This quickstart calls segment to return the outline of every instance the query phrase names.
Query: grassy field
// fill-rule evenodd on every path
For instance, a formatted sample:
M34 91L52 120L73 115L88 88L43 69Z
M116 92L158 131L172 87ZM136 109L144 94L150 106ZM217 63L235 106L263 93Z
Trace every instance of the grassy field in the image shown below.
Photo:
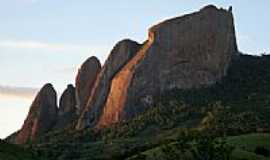
M270 160L270 156L267 157L262 155L258 154L255 153L256 148L260 147L264 147L265 148L270 152L270 134L257 133L255 134L251 134L236 136L228 137L226 140L227 144L231 145L234 149L233 150L231 159L234 160ZM153 160L165 160L170 159L163 150L164 144L151 149L150 149L132 156L128 159L133 160L142 159ZM182 154L183 159L188 159L192 160L192 159L196 160L190 155L187 155L183 156ZM173 152L177 154L181 155L180 151L172 149L175 147L170 147ZM177 142L172 142L167 145L171 146L174 146ZM189 154L188 151L187 154Z
M76 157L89 157L86 159L122 159L137 160L141 159L154 160L167 160L169 159L167 155L164 151L164 146L173 146L177 145L178 141L176 141L178 132L176 129L174 132L167 132L163 133L159 136L151 138L146 139L140 138L131 138L117 139L110 141L105 142L103 141L83 143L81 144L64 144L67 146L60 146L63 144L55 144L53 148L49 148L54 154L57 154L57 150L63 148L68 148L68 153L64 154L57 159L76 159ZM262 133L255 133L253 134L248 134L237 136L231 136L226 138L226 143L234 148L232 152L232 160L270 160L269 155L268 157L255 153L256 148L260 147L264 148L270 152L270 134ZM31 151L18 146L1 142L0 145L0 160L51 160L50 157L50 152L46 157L48 158L43 158L36 152ZM180 151L173 147L168 147L171 149L170 153L175 153L181 155ZM186 152L185 158L187 158L190 160L195 160L189 152ZM80 146L80 148L76 149L73 147L77 147ZM56 155L51 155L53 158ZM177 157L176 155L171 157Z
M270 157L265 157L261 155L256 154L255 152L256 148L260 147L264 147L265 148L270 152L270 134L260 134L256 133L258 134L251 134L238 136L230 137L228 138L227 142L232 145L236 147L236 148L233 153L233 157L236 159L257 160L270 160Z

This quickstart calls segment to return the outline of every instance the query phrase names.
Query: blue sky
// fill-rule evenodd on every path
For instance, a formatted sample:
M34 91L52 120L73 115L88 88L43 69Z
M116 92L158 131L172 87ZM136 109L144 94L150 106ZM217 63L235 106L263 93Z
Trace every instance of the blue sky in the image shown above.
M102 0L96 1L81 0L0 0L0 66L1 70L0 87L0 139L13 132L21 126L37 89L47 82L52 83L60 94L68 83L74 83L75 75L80 64L87 58L93 55L98 57L103 63L116 42L127 37L142 43L146 39L147 33L147 29L152 25L167 18L173 17L196 11L208 4L214 4L220 7L227 8L232 4L236 27L238 44L240 51L251 54L259 54L263 52L270 52L270 23L269 18L270 12L269 8L270 4L269 0L248 1L244 0L165 0L138 0L134 1L120 0L109 1Z

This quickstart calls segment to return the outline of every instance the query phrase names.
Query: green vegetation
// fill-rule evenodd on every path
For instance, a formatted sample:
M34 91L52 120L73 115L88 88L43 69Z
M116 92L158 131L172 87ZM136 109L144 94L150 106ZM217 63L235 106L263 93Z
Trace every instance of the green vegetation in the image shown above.
M119 160L124 159L135 160L139 159L158 160L182 159L187 160L265 160L270 159L270 72L270 56L263 56L259 57L253 56L242 55L234 61L228 71L228 75L219 82L207 88L188 90L174 90L168 91L162 95L155 98L155 105L151 108L133 119L119 123L99 131L89 129L81 131L76 131L69 129L51 132L44 136L34 143L29 143L25 147L45 157L49 160L64 160L115 159Z
M176 140L172 142L166 144L162 144L156 147L137 154L130 158L130 160L142 159L143 156L145 159L154 160L163 160L178 159L191 160L195 159L198 160L203 159L212 160L216 159L221 160L223 159L228 160L265 160L270 159L270 156L266 156L256 153L256 149L264 145L263 149L269 151L269 147L270 143L269 138L270 138L270 134L260 134L249 134L237 136L233 136L220 138L215 138L210 136L200 135L195 136L191 137L181 136Z
M138 159L142 159L142 157L149 159L153 159L160 160L158 159L167 160L194 160L192 159L201 160L228 160L232 159L232 153L234 149L233 145L228 145L225 138L216 138L211 135L204 135L197 131L196 132L192 131L182 132L176 140L172 142L163 144L155 148L136 155L130 158L130 160Z
M1 140L0 141L0 160L46 160L41 157L41 156L34 152L19 146L11 144L9 144Z
M155 98L156 103L154 107L143 114L129 121L118 124L102 131L101 135L106 139L122 137L145 136L149 135L153 137L153 134L158 133L162 130L167 130L178 127L183 128L190 128L195 127L211 129L212 132L215 131L217 135L227 134L228 135L238 135L242 133L261 132L270 131L270 77L270 56L264 56L258 57L254 56L242 55L232 63L231 67L228 70L228 75L219 82L210 87L206 88L189 90L172 90L167 92L160 96Z

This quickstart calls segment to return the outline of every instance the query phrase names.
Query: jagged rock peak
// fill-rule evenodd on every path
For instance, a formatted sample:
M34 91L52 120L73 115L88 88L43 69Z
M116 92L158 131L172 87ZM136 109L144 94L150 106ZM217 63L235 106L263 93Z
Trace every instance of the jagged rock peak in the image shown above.
M154 26L149 29L149 38L134 57L123 67L117 73L111 81L110 90L105 103L99 110L99 114L93 118L96 126L100 127L105 126L134 117L153 105L153 98L164 91L177 88L182 89L198 88L208 86L218 81L225 76L228 67L231 61L238 53L234 27L233 16L231 12L223 9L218 9L213 6L208 6L194 13L167 20Z
M103 73L107 76L112 78L117 71L123 67L123 65L127 63L136 53L141 46L140 44L135 41L129 39L126 39L119 41L113 48L105 63L102 69L103 72L107 72L108 73Z
M80 68L81 70L88 69L88 67L92 65L93 64L97 65L95 66L100 66L101 68L101 65L99 60L96 56L92 56L90 57L82 64Z
M214 10L218 10L218 9L215 5L209 4L211 5L208 5L200 9L200 11L209 10L213 9Z
M228 10L222 8L218 9L215 5L207 5L198 11L193 13L187 14L179 17L175 17L170 19L165 20L149 28L149 35L148 39L153 39L155 35L155 41L157 41L161 39L158 36L163 33L163 35L168 31L165 31L169 29L172 31L173 29L177 30L177 28L171 28L177 26L178 26L180 30L181 29L185 28L180 26L182 25L186 25L186 22L189 22L193 20L193 19L197 19L197 17L201 17L202 20L198 20L197 22L199 23L203 21L203 18L211 17L214 18L213 20L218 21L216 18L221 17L219 18L223 18L224 21L231 21L230 23L234 26L233 20L233 16L231 11L232 9L231 5ZM188 29L193 30L191 29L196 29L196 26L190 26L188 27L192 27ZM171 37L160 37L165 39ZM218 26L221 27L226 27L224 26ZM207 22L210 23L210 22L211 21Z
M55 107L57 102L56 103L57 99L57 95L56 91L51 83L46 83L40 90L37 95L33 103L35 104L40 103L42 102L37 100L49 100L47 101L46 101L48 105L48 107L52 107L51 106ZM41 107L45 107L47 106L43 106ZM36 102L38 103L35 103Z
M106 100L110 87L111 81L115 75L130 59L134 57L138 50L140 49L141 45L134 41L129 39L125 39L120 41L113 47L113 48L102 69L98 77L90 97L89 98L88 102L81 115L79 119L79 121L77 127L79 129L83 128L92 124L94 122L90 122L100 113L100 110L104 104Z
M61 115L64 114L68 112L74 111L76 110L76 106L75 91L75 87L71 84L70 83L64 91L61 97L60 98L59 109L59 113L57 114Z
M79 109L82 109L86 104L91 92L92 88L101 69L101 65L100 62L97 57L93 56L92 56L85 61L80 68L76 77L76 81L75 83L76 89L76 93L77 105Z
M77 116L76 99L76 94L75 87L71 84L69 84L63 93L60 99L58 115L57 119L57 123L54 128L58 129L65 128L68 126L70 126L75 120Z
M130 48L128 47L131 46L129 47L134 46L140 45L139 44L139 43L133 40L129 39L124 39L120 41L116 43L116 44L113 48L111 52L111 54L115 52L114 50L117 50L119 53L119 48L122 47ZM110 55L109 56L110 58Z
M22 144L27 142L27 141L36 139L39 136L49 131L55 124L57 116L58 111L57 102L57 94L55 90L52 85L52 84L48 83L43 86L35 98L30 108L30 110L26 119L21 129L18 133L15 139L15 143Z

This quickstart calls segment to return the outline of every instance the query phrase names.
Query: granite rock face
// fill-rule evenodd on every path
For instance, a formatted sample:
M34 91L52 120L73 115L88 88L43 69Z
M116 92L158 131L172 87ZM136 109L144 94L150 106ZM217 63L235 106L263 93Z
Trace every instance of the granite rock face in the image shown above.
M66 89L63 93L60 99L59 109L58 113L57 122L54 128L59 129L64 128L70 125L76 120L77 116L76 99L76 93L75 88L72 84L68 85Z
M213 84L226 75L226 71L231 61L238 53L234 27L233 16L230 10L218 9L214 6L208 6L194 13L171 19L154 26L149 29L149 35L148 39L138 52L116 73L111 81L109 94L107 96L105 104L98 109L93 108L94 115L88 115L92 119L86 118L84 123L79 123L77 128L82 128L86 127L90 124L99 128L124 120L131 118L135 116L154 104L153 97L165 91L177 88L180 89L199 88Z
M99 60L95 57L93 56L89 58L82 64L82 65L78 72L77 76L76 77L76 93L77 105L80 110L85 106L91 93L92 89L94 85L98 75L101 69L101 65Z
M21 130L15 134L15 142L20 144L25 143L29 140L34 140L41 135L55 129L64 128L77 121L76 125L76 129L83 129L87 127L93 127L98 128L105 127L114 123L132 118L149 108L154 106L154 97L159 95L165 91L176 89L185 89L206 87L215 83L225 76L232 59L236 58L238 54L235 33L232 10L219 9L211 5L205 7L198 12L167 20L150 28L148 34L148 39L142 44L127 39L121 41L116 44L102 68L99 60L95 57L91 57L84 62L79 71L76 78L76 87L69 85L61 97L59 111L57 107L57 102L56 93L51 84L46 84L40 91L32 104L27 118Z
M78 123L77 128L83 128L86 126L90 126L101 111L99 110L102 108L106 101L108 93L109 93L111 81L117 72L135 55L141 46L141 45L134 41L127 39L126 39L117 43L111 52L102 69L99 75L93 88L92 93L88 100L88 102L84 109L82 114L81 115Z
M51 84L47 84L42 87L42 88L37 95L30 108L30 110L26 119L21 129L17 134L15 138L15 143L20 144L26 143L30 140L34 140L39 136L47 132L55 125L57 118L58 111L57 104L57 96L56 92Z

